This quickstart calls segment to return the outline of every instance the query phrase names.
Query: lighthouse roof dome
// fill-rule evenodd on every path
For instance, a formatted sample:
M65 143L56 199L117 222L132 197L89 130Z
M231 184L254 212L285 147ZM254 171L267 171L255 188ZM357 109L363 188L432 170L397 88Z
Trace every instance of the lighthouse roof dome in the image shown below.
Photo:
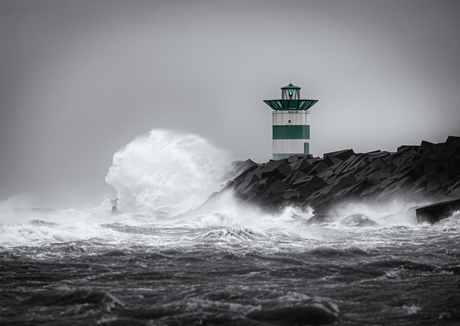
M296 86L294 86L291 82L289 85L281 88L282 89L301 89L300 87Z

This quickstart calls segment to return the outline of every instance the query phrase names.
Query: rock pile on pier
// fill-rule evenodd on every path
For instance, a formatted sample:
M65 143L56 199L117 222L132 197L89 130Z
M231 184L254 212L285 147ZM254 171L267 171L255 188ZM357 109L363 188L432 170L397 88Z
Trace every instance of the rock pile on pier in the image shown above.
M292 156L287 159L273 160L263 164L258 164L250 160L235 162L233 166L234 175L221 192L231 189L240 200L256 204L265 209L275 211L287 205L296 205L313 208L316 214L326 213L330 206L349 200L361 200L384 201L397 197L408 199L426 196L434 201L460 198L460 137L449 136L445 143L434 144L423 140L419 146L400 146L396 152L376 151L365 153L356 153L351 149L328 153L321 158L306 156Z

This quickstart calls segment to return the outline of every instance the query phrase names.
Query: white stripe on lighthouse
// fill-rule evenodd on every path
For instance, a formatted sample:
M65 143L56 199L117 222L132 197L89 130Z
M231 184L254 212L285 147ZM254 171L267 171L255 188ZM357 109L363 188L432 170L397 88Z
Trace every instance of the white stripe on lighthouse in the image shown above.
M273 111L273 125L306 125L307 123L307 111L297 111L291 110L289 111Z
M278 154L304 154L304 143L306 143L309 141L306 139L294 139L284 140L277 139L279 140L273 140L273 153Z

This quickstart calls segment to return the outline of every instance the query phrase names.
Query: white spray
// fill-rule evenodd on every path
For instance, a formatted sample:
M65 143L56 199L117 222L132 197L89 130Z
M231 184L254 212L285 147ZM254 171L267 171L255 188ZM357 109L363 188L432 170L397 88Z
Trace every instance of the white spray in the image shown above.
M199 136L192 134L186 134L168 130L153 130L148 133L135 139L123 148L116 152L113 158L113 164L110 168L105 180L109 184L115 187L119 200L119 209L124 210L139 211L151 213L163 212L169 215L182 213L201 204L214 191L218 190L220 177L224 174L228 161L227 153L214 147L207 141Z

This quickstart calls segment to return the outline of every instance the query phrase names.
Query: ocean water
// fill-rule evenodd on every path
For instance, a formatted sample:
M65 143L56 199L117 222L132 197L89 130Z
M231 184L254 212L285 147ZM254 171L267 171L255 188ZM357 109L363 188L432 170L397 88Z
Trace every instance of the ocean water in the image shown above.
M217 162L226 155L196 135L183 135L165 131L153 131L130 143L114 155L114 163L105 179L117 189L120 212L111 215L109 199L90 210L17 208L4 205L0 207L0 325L375 325L458 325L460 321L460 211L435 225L418 225L410 208L416 204L396 201L378 205L353 203L337 208L332 219L322 223L311 223L312 214L307 207L302 209L287 207L280 214L267 214L254 207L239 204L230 194L221 197L205 209L195 210L218 185L217 177L225 168L225 158L220 169ZM211 173L201 170L203 154L215 158ZM156 157L151 158L152 152L162 154L176 160L173 168ZM160 146L175 136L175 141Z

